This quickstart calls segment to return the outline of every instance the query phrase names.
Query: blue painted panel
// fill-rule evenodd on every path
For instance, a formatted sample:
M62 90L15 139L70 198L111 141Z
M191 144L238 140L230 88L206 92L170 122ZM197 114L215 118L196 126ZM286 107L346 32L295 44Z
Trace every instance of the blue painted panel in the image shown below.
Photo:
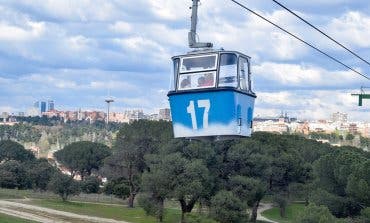
M209 91L169 95L174 133L175 137L190 137L213 136L250 136L251 132L251 122L253 118L254 98L250 96L231 90L227 90L223 91Z

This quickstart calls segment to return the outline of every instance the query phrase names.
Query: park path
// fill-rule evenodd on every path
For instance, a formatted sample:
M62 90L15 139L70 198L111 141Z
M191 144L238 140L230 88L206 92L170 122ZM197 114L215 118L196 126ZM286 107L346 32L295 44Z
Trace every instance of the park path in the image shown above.
M272 208L273 208L273 205L270 203L260 203L259 207L257 211L257 220L259 220L272 223L278 223L278 222L270 220L271 219L266 218L260 214L264 211Z
M2 213L20 218L21 218L38 222L47 223L77 223L75 222L82 223L130 223L125 221L120 221L112 219L103 218L77 214L63 211L60 211L48 208L41 207L33 205L20 203L12 201L0 200L0 213Z

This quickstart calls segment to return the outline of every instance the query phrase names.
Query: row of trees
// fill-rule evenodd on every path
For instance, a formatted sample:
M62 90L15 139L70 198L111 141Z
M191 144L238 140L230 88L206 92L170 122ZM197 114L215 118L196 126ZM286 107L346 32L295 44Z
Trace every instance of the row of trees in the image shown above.
M70 168L74 170L70 175L63 174L55 165L51 165L46 159L36 159L34 155L31 151L24 149L23 146L16 142L8 140L0 141L0 187L14 189L32 189L42 191L50 190L59 195L64 201L68 199L68 196L79 194L81 191L87 193L98 193L100 190L101 181L97 173L92 177L93 170L98 170L103 164L103 160L111 154L111 150L106 146L102 144L90 142L79 142L71 144L67 146L56 154L60 163L67 163ZM77 181L73 179L77 171L82 177L83 181ZM72 159L71 154L75 156Z
M260 202L266 197L280 207L281 215L284 216L286 205L293 200L302 200L310 204L297 222L319 222L319 218L326 216L322 222L332 222L337 221L333 216L361 220L369 211L370 200L369 179L370 166L369 153L350 147L337 148L298 136L278 135L263 133L255 133L251 138L216 142L196 141L173 139L170 123L166 122L139 121L123 126L119 131L112 150L103 145L89 142L80 142L71 144L54 154L57 160L71 171L72 176L80 175L83 180L84 190L91 189L96 176L103 176L109 179L104 189L106 193L111 193L128 200L129 207L133 207L137 196L138 203L145 209L148 214L155 215L161 222L165 216L164 203L168 200L176 200L181 208L183 222L196 205L202 209L208 209L208 213L219 222L237 222L256 221L257 212ZM65 199L70 194L78 192L77 187L71 177L63 177L55 175L46 184ZM11 158L3 164L15 159ZM250 209L249 215L246 210Z
M255 222L259 205L264 196L272 197L274 201L280 208L283 217L286 206L290 200L298 199L328 207L331 213L337 217L349 217L354 218L360 215L362 210L370 205L370 201L365 198L370 195L368 188L370 184L369 178L363 173L368 173L369 153L350 147L337 148L298 136L278 135L263 133L255 133L252 138L217 142L194 141L173 139L170 123L140 121L125 126L119 131L112 155L106 159L102 172L111 182L127 188L129 200L129 206L133 206L136 195L140 192L139 202L149 213L157 216L159 220L163 220L164 202L169 199L177 200L182 211L183 218L192 211L196 204L209 208L214 217L221 222L240 222L247 217L244 211L248 207L252 209L248 220Z

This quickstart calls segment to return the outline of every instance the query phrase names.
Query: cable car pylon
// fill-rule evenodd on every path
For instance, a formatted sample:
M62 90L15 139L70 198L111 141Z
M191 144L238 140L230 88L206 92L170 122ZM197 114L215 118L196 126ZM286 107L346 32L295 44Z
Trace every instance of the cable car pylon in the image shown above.
M370 89L370 87L366 87L362 86L361 85L360 92L359 94L350 94L353 96L358 96L359 100L358 101L358 106L362 106L363 104L363 99L370 99L370 94L367 94L364 89Z

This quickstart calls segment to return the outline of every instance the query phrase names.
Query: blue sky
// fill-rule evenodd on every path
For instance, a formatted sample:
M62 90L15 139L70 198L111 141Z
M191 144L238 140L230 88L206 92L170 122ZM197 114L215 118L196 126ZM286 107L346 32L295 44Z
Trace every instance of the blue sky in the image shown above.
M166 93L168 89L171 69L171 56L187 52L187 36L190 20L190 0L35 0L24 0L14 1L0 0L0 111L14 112L27 110L35 101L53 99L57 109L65 110L90 109L105 109L104 100L109 93L115 100L113 110L117 112L132 108L140 108L150 113L162 107L168 107ZM298 42L265 22L241 9L229 0L203 0L199 9L199 22L198 33L201 41L212 41L217 48L240 51L252 57L252 68L255 90L258 96L256 103L255 116L271 116L279 114L282 109L292 116L310 119L329 118L330 114L337 111L347 112L351 120L370 120L370 101L365 102L362 108L356 106L357 100L349 94L358 92L361 85L370 86L370 81L362 78ZM281 0L281 2L307 19L365 58L370 60L370 3L366 0L317 0L305 1ZM366 74L370 75L370 67L343 50L280 8L269 0L239 0L243 3L336 57Z

